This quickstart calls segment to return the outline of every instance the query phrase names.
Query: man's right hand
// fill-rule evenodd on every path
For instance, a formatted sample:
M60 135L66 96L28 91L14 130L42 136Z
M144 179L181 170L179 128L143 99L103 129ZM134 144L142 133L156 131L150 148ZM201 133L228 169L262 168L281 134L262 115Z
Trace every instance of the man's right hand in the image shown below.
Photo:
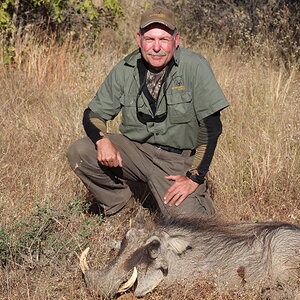
M102 139L97 141L96 143L97 149L97 158L100 163L105 166L110 167L122 167L122 159L120 153L109 139L108 137L103 137Z

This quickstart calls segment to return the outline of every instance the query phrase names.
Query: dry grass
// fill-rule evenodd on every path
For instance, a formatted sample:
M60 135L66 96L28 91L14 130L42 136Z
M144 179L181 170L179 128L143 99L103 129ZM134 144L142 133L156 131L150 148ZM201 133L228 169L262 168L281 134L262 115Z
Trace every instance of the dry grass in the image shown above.
M267 58L243 61L234 54L226 52L219 55L209 49L206 55L212 63L213 67L229 101L231 106L222 113L224 129L210 174L216 192L215 199L220 208L226 208L224 212L227 218L235 220L282 220L294 222L299 222L299 179L300 163L299 158L300 124L299 73L294 69L290 72L286 72L283 67L276 67L268 64Z
M87 50L78 42L67 40L59 46L49 39L39 44L32 36L28 36L26 41L20 41L17 47L17 64L10 66L0 65L0 147L1 151L0 196L0 258L3 263L0 274L0 299L95 299L85 289L78 266L77 256L88 243L92 247L91 264L103 266L114 253L107 246L112 239L120 237L129 226L130 216L121 213L106 220L100 216L87 214L84 202L86 190L69 168L65 155L68 145L84 134L81 124L82 112L94 94L99 85L113 65L125 54L112 43L96 51ZM231 104L222 114L224 129L209 175L214 197L220 217L229 221L283 220L299 224L300 164L299 160L300 104L299 73L295 67L290 73L283 68L269 64L267 58L244 59L240 54L217 48L213 44L195 49L205 55L211 63L218 79ZM146 299L253 299L252 293L217 293L208 283L199 283L187 294L184 289L158 290ZM113 131L118 127L115 121L111 126Z

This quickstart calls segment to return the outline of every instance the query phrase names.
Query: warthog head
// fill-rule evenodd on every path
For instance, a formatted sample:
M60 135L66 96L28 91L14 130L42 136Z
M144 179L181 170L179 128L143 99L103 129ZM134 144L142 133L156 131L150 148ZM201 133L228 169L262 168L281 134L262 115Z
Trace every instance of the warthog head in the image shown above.
M101 270L93 270L88 267L86 260L88 249L83 252L80 259L81 268L84 275L87 286L97 294L103 297L111 297L118 293L123 292L134 286L134 294L139 297L143 296L154 289L169 273L169 261L176 262L176 258L184 252L188 247L188 242L180 236L171 236L163 231L155 232L159 234L154 236L152 230L132 228L126 234L121 244L121 247L117 256L107 267Z

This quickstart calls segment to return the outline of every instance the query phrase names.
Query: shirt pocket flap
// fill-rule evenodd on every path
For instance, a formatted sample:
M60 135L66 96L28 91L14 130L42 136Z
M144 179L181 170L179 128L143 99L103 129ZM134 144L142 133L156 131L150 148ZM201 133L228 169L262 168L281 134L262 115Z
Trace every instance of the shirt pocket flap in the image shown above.
M175 124L180 123L187 123L191 121L195 116L194 110L193 108L192 97L190 92L187 92L183 93L177 93L173 94L170 98L170 103L168 100L168 108L169 112L170 122Z

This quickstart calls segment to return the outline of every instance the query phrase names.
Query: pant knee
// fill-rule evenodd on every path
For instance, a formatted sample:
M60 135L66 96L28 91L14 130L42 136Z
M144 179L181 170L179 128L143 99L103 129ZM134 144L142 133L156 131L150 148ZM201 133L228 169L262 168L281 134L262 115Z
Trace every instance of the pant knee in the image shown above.
M70 165L72 168L73 170L76 164L79 160L80 156L78 151L77 142L74 143L69 146L69 147L66 155Z
M66 156L67 156L70 166L74 169L80 164L84 161L88 159L91 155L90 156L91 148L93 146L92 142L86 138L85 138L78 140L69 146ZM93 147L92 150L94 150Z

